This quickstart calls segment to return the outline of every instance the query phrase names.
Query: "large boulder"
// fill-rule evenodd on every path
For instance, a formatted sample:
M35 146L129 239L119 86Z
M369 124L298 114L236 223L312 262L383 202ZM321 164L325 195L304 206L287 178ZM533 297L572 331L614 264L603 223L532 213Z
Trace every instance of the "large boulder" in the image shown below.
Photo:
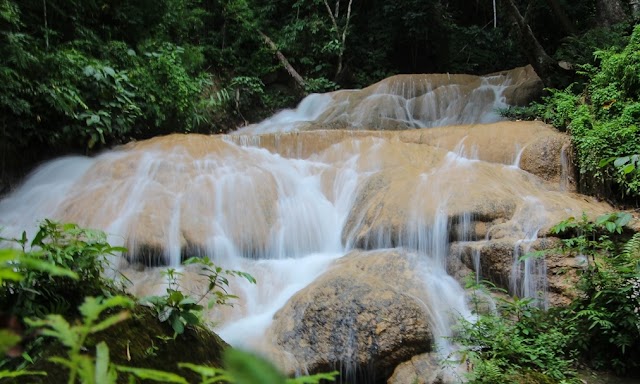
M399 363L410 360L412 356L431 351L433 346L434 338L430 323L433 319L431 303L420 299L424 295L421 280L422 261L416 255L397 250L383 250L371 252L354 252L338 260L330 270L292 297L284 307L276 313L267 337L289 358L289 369L311 372L319 372L339 369L346 381L364 381L374 383L384 383Z

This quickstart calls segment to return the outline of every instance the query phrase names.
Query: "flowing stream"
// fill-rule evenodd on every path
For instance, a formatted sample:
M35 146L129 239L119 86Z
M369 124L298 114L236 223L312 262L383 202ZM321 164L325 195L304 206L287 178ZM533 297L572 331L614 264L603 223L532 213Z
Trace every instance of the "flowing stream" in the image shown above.
M133 281L132 292L138 295L161 294L166 284L158 271L169 265L183 271L182 288L196 294L204 289L202 281L188 268L180 267L180 260L190 256L210 256L217 265L250 273L258 280L257 286L236 279L230 290L241 298L235 307L211 311L209 315L221 337L233 345L267 351L272 347L264 337L277 311L285 306L294 294L312 283L339 259L355 249L375 250L397 248L410 250L421 258L415 297L424 305L441 354L450 352L447 340L455 316L472 317L461 284L449 274L451 258L462 257L451 250L451 244L483 244L508 227L514 251L510 279L511 291L545 301L546 273L544 261L520 258L548 223L550 211L569 212L564 200L565 179L550 187L519 167L526 139L492 149L496 154L487 155L484 145L467 132L460 136L437 126L499 122L496 109L508 105L503 93L514 81L493 75L464 83L449 82L451 75L438 75L432 83L426 78L409 81L395 78L361 91L346 91L306 97L296 110L283 111L265 121L224 136L175 135L127 145L92 158L68 157L52 161L34 170L22 186L0 201L0 223L5 237L19 236L23 229L33 236L39 220L50 218L106 230L112 243L129 248L127 256L113 259L113 264ZM434 134L426 146L397 135L400 128L424 135ZM472 263L478 280L482 278L480 252L475 249ZM506 202L484 207L483 200L503 197ZM505 219L491 216L504 211ZM476 228L485 222L485 234ZM315 127L334 130L306 131Z

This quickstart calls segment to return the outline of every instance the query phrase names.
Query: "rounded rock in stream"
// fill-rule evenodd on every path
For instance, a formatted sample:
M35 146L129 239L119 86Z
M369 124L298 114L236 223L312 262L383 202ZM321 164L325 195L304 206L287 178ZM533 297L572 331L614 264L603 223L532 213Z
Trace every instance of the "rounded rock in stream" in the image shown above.
M282 364L290 372L323 372L335 370L341 371L343 381L352 382L384 383L392 374L396 366L416 355L432 351L435 338L433 324L438 322L433 316L440 316L449 311L444 308L436 308L437 304L425 296L422 278L434 279L435 274L431 275L424 271L430 267L414 253L408 253L400 249L391 249L368 252L355 251L337 261L328 271L290 299L283 309L277 312L267 336L281 350L285 360Z

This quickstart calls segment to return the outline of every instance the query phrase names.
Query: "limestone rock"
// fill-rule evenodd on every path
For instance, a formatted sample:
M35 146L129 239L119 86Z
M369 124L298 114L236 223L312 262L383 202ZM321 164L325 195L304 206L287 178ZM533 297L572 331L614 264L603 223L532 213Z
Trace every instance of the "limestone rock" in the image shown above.
M480 278L490 280L498 286L507 289L511 289L515 282L521 282L524 273L522 261L516 263L516 259L528 252L542 251L546 252L544 258L532 257L531 263L544 263L544 275L533 271L532 279L540 279L536 287L548 289L548 299L550 305L566 305L575 297L576 287L580 272L585 266L583 260L570 255L562 254L558 249L560 243L558 238L546 238L538 239L531 243L524 245L513 239L506 238L497 240L486 240L474 242L452 244L452 253L460 254L462 262L471 269L476 270L474 257L478 258L480 270ZM523 297L523 292L514 292L519 296ZM517 267L514 274L514 262Z
M410 360L399 365L395 370L392 376L388 379L387 384L451 384L455 382L451 380L447 372L447 368L442 366L437 356L432 353L426 353L412 357Z
M568 191L575 191L576 189L574 174L575 170L568 158L571 146L570 140L568 136L557 133L536 138L536 140L528 144L523 150L519 164L520 168L555 184Z
M413 293L418 291L411 285L417 283L415 273L417 260L414 255L408 255L396 250L366 252L354 252L340 259L332 269L292 297L283 309L277 312L269 332L270 337L285 354L294 358L296 367L302 371L317 372L339 369L347 381L362 380L374 383L384 383L398 364L414 356L432 350L433 336L428 323L429 316L428 309Z

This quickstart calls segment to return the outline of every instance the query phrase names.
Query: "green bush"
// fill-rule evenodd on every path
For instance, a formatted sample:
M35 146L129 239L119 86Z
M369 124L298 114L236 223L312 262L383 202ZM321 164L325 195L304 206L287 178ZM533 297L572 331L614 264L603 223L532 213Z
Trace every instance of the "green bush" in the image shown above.
M622 50L613 48L594 52L599 65L586 64L581 66L581 72L587 79L586 85L579 94L575 90L581 87L575 84L564 90L549 90L551 95L545 98L542 103L534 106L540 118L561 130L567 130L572 135L580 178L580 188L584 192L600 195L611 199L630 202L637 201L640 197L640 174L636 169L616 167L612 159L628 157L640 154L640 50L640 25L635 27L627 45Z
M151 42L141 48L143 53L138 65L131 73L131 79L141 94L146 96L140 102L140 107L143 112L142 128L137 135L144 137L173 132L186 132L199 130L194 119L201 94L206 86L211 84L209 76L205 74L190 73L183 63L184 48L166 42L159 45Z
M508 300L500 299L498 313L480 314L477 320L473 321L462 320L458 334L453 340L463 346L458 353L462 356L461 360L467 362L470 371L466 378L471 383L556 383L562 380L564 383L578 382L575 378L576 373L573 367L575 360L575 352L567 346L577 331L570 324L562 322L558 311L545 311L532 305L532 299L520 299L516 297Z
M0 293L0 310L8 315L23 318L33 316L44 316L50 313L72 313L87 295L103 295L116 289L114 284L102 276L108 265L107 256L124 250L119 247L113 247L107 243L106 236L103 232L81 228L74 224L62 224L45 219L34 238L29 242L25 234L19 239L11 240L22 247L23 257L42 261L58 270L69 271L64 275L52 275L50 269L34 268L34 263L18 264L17 272L21 277L16 281L3 281Z
M624 243L615 237L624 235L623 228L632 218L628 213L615 213L601 216L592 222L584 217L579 221L572 218L565 220L552 228L552 233L569 236L563 240L563 250L572 254L585 256L589 262L579 282L580 296L572 302L565 315L565 321L575 325L577 332L570 343L581 352L583 358L597 369L612 369L619 374L626 374L636 372L640 366L636 358L640 352L640 232Z
M184 261L183 265L196 265L198 269L198 274L206 278L208 282L207 290L197 298L183 292L180 285L179 279L182 273L172 268L166 270L163 274L167 279L167 285L166 294L161 296L150 296L144 298L140 301L153 307L160 322L168 322L174 330L174 337L183 333L186 326L194 326L202 324L200 316L204 308L201 304L207 296L211 295L207 305L210 310L215 305L232 305L231 300L237 299L237 296L230 294L227 290L229 283L227 276L242 277L255 285L256 281L250 274L241 271L225 270L213 263L210 259L194 257Z

